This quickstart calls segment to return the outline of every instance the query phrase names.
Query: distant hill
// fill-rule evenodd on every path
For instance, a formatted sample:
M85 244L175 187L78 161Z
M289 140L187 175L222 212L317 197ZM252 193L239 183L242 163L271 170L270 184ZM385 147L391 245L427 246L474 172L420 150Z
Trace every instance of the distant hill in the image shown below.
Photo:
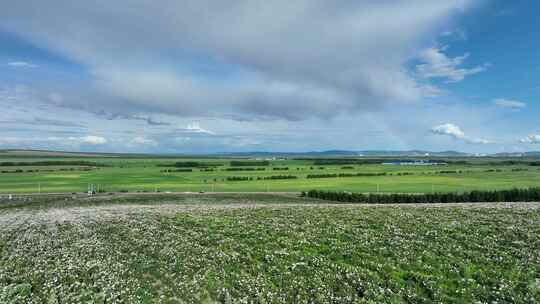
M356 157L467 157L480 156L503 157L540 157L540 151L487 154L479 155L455 151L438 151L412 150L403 151L395 150L363 150L359 151L343 150L309 151L311 152L270 152L264 151L242 152L228 152L204 154L152 154L130 153L114 153L92 152L75 152L40 150L8 149L0 150L0 157L75 157L79 158L84 157L113 157L134 158L153 157L157 158L216 157L226 157L224 158L236 157L251 158L256 157L267 158L276 157L299 158L306 157L311 158Z
M216 155L233 157L231 156L244 157L270 157L274 156L281 157L397 157L395 156L404 157L422 157L426 156L439 157L461 157L474 156L472 154L454 151L447 151L437 152L417 150L403 151L379 150L365 150L361 151L339 150L329 150L325 151L297 152L265 152L259 151L251 152L229 153L216 153Z
M380 151L362 151L358 152L366 156L436 156L440 157L444 156L449 157L460 157L473 156L473 154L455 151L443 151L437 152L420 150L398 151L388 151L382 150Z
M529 152L516 152L498 153L494 154L491 156L500 157L540 157L540 151L533 151Z
M9 149L0 150L0 157L75 157L79 158L84 157L129 157L146 156L143 154L130 154L114 153L92 152L77 152L59 151L45 150L41 150Z
M41 156L48 157L93 157L105 155L102 153L96 153L74 152L57 151L41 150L33 150L11 149L5 150L0 150L0 156L22 156L37 157Z

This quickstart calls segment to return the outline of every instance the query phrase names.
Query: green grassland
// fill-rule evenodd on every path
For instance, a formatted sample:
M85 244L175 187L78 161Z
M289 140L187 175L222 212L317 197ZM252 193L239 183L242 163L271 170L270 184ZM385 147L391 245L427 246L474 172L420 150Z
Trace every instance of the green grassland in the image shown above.
M49 197L19 198L11 201L0 201L0 303L539 303L540 297L540 208L539 203L449 205L435 208L430 206L388 206L332 205L295 196L242 194L150 195L124 194L91 198Z
M528 166L525 162L511 165L505 164L506 159L480 158L466 159L468 164L452 164L444 166L399 166L376 164L328 165L318 166L311 160L271 160L269 166L260 166L264 171L226 171L234 159L224 158L127 157L123 156L111 157L99 156L71 157L31 157L27 155L17 157L9 154L0 157L0 162L73 161L79 160L99 164L99 167L70 165L66 166L0 166L0 185L0 193L27 193L82 192L87 190L89 184L99 185L101 189L112 192L125 191L134 192L141 191L200 192L298 192L312 189L329 190L340 190L358 192L409 193L446 192L505 189L516 187L540 186L540 166ZM206 171L197 167L191 172L163 172L163 170L177 168L165 166L188 161L210 165L213 171ZM357 174L385 173L385 176L363 176L307 179L307 175L334 174ZM298 178L294 179L263 180L275 175L290 175ZM228 177L248 177L254 180L242 181L229 181ZM441 174L440 171L456 171L457 173ZM272 170L287 166L288 170ZM12 172L20 169L23 172Z

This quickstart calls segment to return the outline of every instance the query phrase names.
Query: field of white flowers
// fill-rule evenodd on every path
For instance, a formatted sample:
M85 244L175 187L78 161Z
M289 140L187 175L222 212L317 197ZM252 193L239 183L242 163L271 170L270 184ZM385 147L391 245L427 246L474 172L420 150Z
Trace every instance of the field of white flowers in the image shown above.
M41 204L37 201L0 204L0 303L536 303L540 302L540 203L514 204L423 206L376 206L320 204L306 199L265 196L242 197L209 195L153 201L149 198L136 200L127 198L72 202L67 198L49 198Z

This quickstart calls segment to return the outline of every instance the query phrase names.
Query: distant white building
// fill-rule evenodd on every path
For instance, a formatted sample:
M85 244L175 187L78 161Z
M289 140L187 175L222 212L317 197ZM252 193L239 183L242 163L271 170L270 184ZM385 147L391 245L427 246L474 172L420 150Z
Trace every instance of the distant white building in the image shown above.
M413 161L407 161L387 162L381 164L383 165L391 165L410 166L436 166L447 165L447 163L443 162L437 162L426 160L415 160Z

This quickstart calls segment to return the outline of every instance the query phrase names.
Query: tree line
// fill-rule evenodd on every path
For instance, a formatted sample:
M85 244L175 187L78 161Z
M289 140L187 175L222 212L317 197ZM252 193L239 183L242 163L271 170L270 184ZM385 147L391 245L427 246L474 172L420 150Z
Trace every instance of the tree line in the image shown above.
M228 181L247 181L254 180L253 177L239 176L230 176L225 179Z
M521 189L516 188L508 190L480 191L473 191L461 193L444 193L422 194L368 194L332 191L316 190L311 190L307 192L302 192L301 196L331 201L353 203L380 204L401 204L412 203L416 204L431 203L449 203L472 202L531 202L540 201L540 187L531 187L533 188Z
M280 180L295 179L299 178L297 176L289 175L272 175L274 176L257 177L237 176L230 176L225 179L228 181L244 181L263 180Z
M336 174L338 173L330 174L310 174L305 177L309 179L324 178L328 178L347 177L351 177L372 176L384 176L388 174L386 172L382 172L380 173L342 173Z
M265 168L243 168L239 167L241 168L229 168L223 169L226 171L264 171L267 169Z
M244 166L269 166L271 162L267 161L258 161L254 160L252 161L230 161L230 165L231 167Z
M8 167L11 166L84 166L103 167L107 165L89 161L82 161L76 160L78 161L45 161L23 162L13 162L9 161L5 162L0 162L0 166Z
M193 169L189 168L180 168L178 169L169 169L161 170L161 173L165 173L182 172L193 172Z
M380 164L386 162L409 162L413 161L422 160L428 161L434 163L444 163L458 165L464 165L470 163L464 160L440 159L429 159L427 160L423 158L365 158L360 159L350 158L352 159L344 158L339 159L327 158L300 158L297 160L306 160L313 161L313 165L317 166L320 165L361 165Z
M505 165L509 166L518 165L539 166L540 166L540 161L536 161L516 160L506 160L504 161L495 161L489 162L486 164L491 165Z
M25 170L21 169L9 170L1 170L0 173L4 174L15 173L30 173L49 172L70 171L90 171L94 170L94 168L84 167L82 168L68 168L48 169L31 169Z
M273 176L257 177L257 180L278 180L291 179L295 179L299 178L297 176L289 175L275 175Z
M176 162L172 164L160 164L156 166L161 167L167 167L186 168L210 168L214 167L221 166L224 164L208 163L192 161L183 161L181 162Z

